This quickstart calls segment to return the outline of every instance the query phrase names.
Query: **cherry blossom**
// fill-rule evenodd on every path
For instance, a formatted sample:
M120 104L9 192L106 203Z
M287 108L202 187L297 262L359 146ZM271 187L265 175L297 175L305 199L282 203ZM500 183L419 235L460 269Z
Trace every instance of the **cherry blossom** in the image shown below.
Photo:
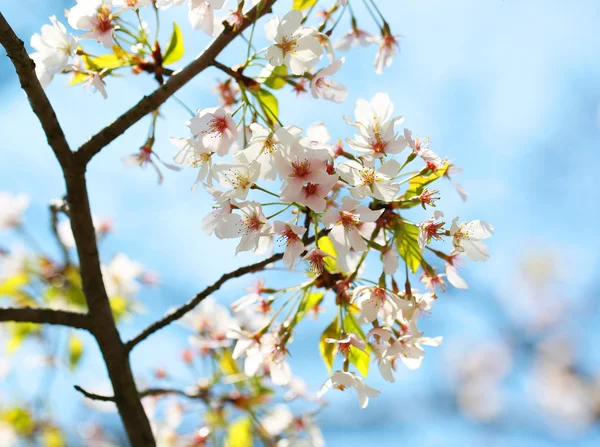
M237 203L237 207L242 213L242 215L233 213L223 217L220 227L224 238L234 238L241 237L240 242L236 249L236 254L240 252L253 250L259 253L266 251L270 244L269 234L271 228L262 210L260 203L252 201Z
M250 161L244 152L239 152L234 158L233 164L215 164L212 171L213 177L220 182L221 186L232 189L223 193L223 198L245 200L251 187L255 184L259 177L260 171L260 165L256 160Z
M306 232L306 228L288 223L279 221L275 221L273 224L273 231L280 236L281 240L285 241L285 249L283 257L283 261L285 266L290 269L292 268L297 258L304 252L305 248L301 238Z
M458 225L458 216L453 221L450 229L450 233L453 238L453 244L457 251L464 253L470 259L474 261L485 261L490 257L488 247L482 241L490 237L494 234L494 227L490 224L484 221L479 220L475 220L468 223L464 222Z
M347 51L351 49L349 48L364 47L369 46L377 41L377 37L370 34L365 31L353 26L351 30L347 32L344 36L335 43L334 47L341 51Z
M419 229L418 244L422 250L432 239L441 240L441 236L443 235L442 229L445 223L444 221L439 221L444 215L440 210L436 210L431 218L421 222L418 225Z
M390 159L377 169L374 168L374 163L369 161L364 161L364 166L353 160L341 163L336 169L340 177L354 187L350 190L350 194L357 199L362 199L370 196L383 201L393 201L400 188L397 183L393 183L393 179L398 173L400 169L400 164L394 159Z
M375 57L374 64L375 70L377 74L382 74L385 68L391 66L393 60L393 56L396 54L399 49L399 45L397 39L400 36L394 36L388 33L383 33L379 41L379 47Z
M362 286L354 289L352 300L358 303L360 311L360 320L364 323L371 323L377 318L380 311L390 314L394 320L398 313L405 310L411 309L412 306L410 302L401 298L397 295L390 292L380 287L372 287Z
M338 255L343 256L347 254L351 248L358 252L366 250L368 246L364 239L370 239L376 227L375 222L384 210L374 211L365 206L359 206L360 202L345 196L342 200L342 205L339 211L328 211L323 217L323 222L331 229L329 236L335 247Z
M43 25L41 29L41 34L34 34L31 38L30 46L37 51L29 55L36 64L35 71L42 87L46 87L50 82L55 74L59 73L66 69L70 58L76 54L77 48L77 43L74 37L66 32L64 25L57 20L56 16L50 16L51 25Z
M193 138L171 138L170 141L179 149L173 158L176 163L188 167L199 168L198 174L195 182L191 188L194 192L200 182L206 179L208 184L212 184L212 152L198 141Z
M317 248L312 248L303 259L309 261L311 272L318 274L323 272L325 268L325 258L332 258L334 257Z
M294 141L300 138L302 130L294 126L286 126L275 131L269 129L258 123L251 123L250 128L252 135L244 152L249 160L255 160L259 162L260 168L260 177L265 180L275 180L278 174L276 160L285 146L280 139L282 135L284 141Z
M319 397L323 396L330 388L334 388L343 391L349 388L354 388L358 395L360 403L360 407L364 409L368 406L369 398L376 398L381 392L366 385L363 380L354 373L342 371L336 371L322 386L316 395Z
M213 108L199 109L197 113L187 124L193 135L197 137L202 148L215 153L222 157L226 155L238 136L237 128L230 114L224 108L218 107Z
M434 170L438 169L443 166L443 161L436 153L431 150L429 138L418 138L413 139L411 130L404 129L404 137L408 146L412 149L414 153L421 157L426 163L426 165L429 169Z
M139 287L137 280L143 272L143 267L139 263L132 261L126 254L119 253L112 259L110 263L101 265L106 291L109 297L114 297L129 298L134 296L138 293Z
M179 171L179 167L162 161L159 156L155 153L149 145L143 145L137 153L131 154L123 158L125 165L129 167L139 167L144 168L150 164L155 170L158 176L158 184L162 184L163 176L158 166L154 161L152 156L158 160L163 166L170 170Z
M350 333L340 339L326 338L325 341L326 343L330 343L335 345L335 353L340 352L346 359L349 355L351 347L354 347L362 351L366 350L366 343L355 333Z
M129 9L138 9L150 6L154 0L112 0L115 7L121 7Z
M19 227L22 223L23 214L29 206L29 198L24 194L12 195L9 193L0 191L0 230Z
M223 232L223 229L227 222L227 218L232 212L232 202L230 198L225 197L223 192L208 185L205 185L205 189L213 196L217 203L216 209L207 215L202 222L202 227L207 235L215 234L220 239L226 238Z
M311 81L311 92L314 98L320 98L339 103L343 102L346 98L348 94L347 88L337 82L330 79L329 77L337 73L345 61L343 57L340 59L333 62L328 66L316 72Z
M465 262L459 257L462 252L454 251L447 256L447 261L445 265L445 272L448 282L458 289L468 289L468 285L464 279L459 275L458 270L458 264Z
M69 10L67 18L70 26L77 30L84 30L89 31L78 37L81 39L95 39L106 48L111 48L113 44L113 31L116 27L114 20L117 13L111 12L112 0L77 0L77 4Z
M301 27L302 13L297 10L292 10L285 15L281 20L277 17L273 17L265 26L265 34L267 39L274 44L267 49L266 57L273 66L285 64L294 75L302 75L317 62L322 53L322 49L321 45L315 36L314 31L308 28Z
M281 191L280 196L282 201L288 203L297 203L308 207L314 211L319 212L325 211L327 203L324 197L332 190L338 179L337 175L330 175L325 173L319 178L308 182L299 189L294 188L292 182L288 183Z
M405 138L396 134L394 129L395 125L403 122L404 117L392 117L394 107L388 95L383 93L378 93L373 98L370 103L363 99L359 99L355 105L355 122L345 117L346 122L356 128L360 132L351 139L347 139L351 148L368 156L374 158L379 158L389 155L397 154L404 150L407 144Z

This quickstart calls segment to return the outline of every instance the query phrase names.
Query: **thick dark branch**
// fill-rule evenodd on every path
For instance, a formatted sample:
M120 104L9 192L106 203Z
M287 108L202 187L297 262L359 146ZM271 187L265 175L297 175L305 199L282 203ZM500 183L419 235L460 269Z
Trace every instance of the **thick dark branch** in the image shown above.
M111 396L107 396L99 395L91 393L88 392L81 387L77 385L73 387L79 392L89 399L94 400L108 402L115 402L115 398Z
M22 88L26 93L32 109L38 118L46 135L48 143L54 152L60 164L64 168L69 166L73 155L69 147L64 134L53 109L35 73L35 64L27 53L23 41L19 39L2 14L0 12L0 43L5 49L14 66Z
M228 44L259 18L270 12L273 5L277 0L263 0L246 15L243 23L234 30L227 24L225 30L190 64L169 78L169 80L151 94L146 96L112 123L103 129L80 147L75 155L78 162L85 164L104 147L109 144L146 115L156 109L193 78L212 64L215 59Z
M152 388L140 392L139 396L142 398L154 396L170 395L174 394L192 399L197 399L202 398L202 393L189 393L182 390L171 388Z
M90 323L88 315L82 313L78 313L44 308L38 308L25 307L21 308L0 308L0 322L21 322L45 324L59 325L86 330L90 330Z
M131 350L139 343L151 335L173 322L179 319L192 310L203 300L208 296L216 291L226 282L231 279L243 276L247 274L263 270L268 265L283 258L283 253L278 253L262 261L238 269L229 273L223 275L213 284L194 296L192 299L180 307L168 313L162 319L157 321L146 328L137 336L125 344L127 349Z

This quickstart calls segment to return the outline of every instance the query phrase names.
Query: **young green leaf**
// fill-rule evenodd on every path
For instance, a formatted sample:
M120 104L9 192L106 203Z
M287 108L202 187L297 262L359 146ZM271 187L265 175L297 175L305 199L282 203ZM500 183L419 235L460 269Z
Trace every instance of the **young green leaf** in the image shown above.
M229 428L227 439L227 447L253 447L252 424L252 420L248 417L242 417L232 423Z
M174 63L178 61L183 57L184 53L184 49L183 36L178 26L174 21L173 26L173 31L169 40L165 51L163 55L163 65L168 65Z
M339 335L338 317L336 316L332 323L327 327L320 338L319 347L320 352L330 374L333 366L334 358L334 351L335 345L332 343L327 343L326 340L328 338L332 338L337 339Z
M418 244L419 229L415 224L401 222L395 230L395 241L398 252L405 261L412 272L416 273L423 260L421 250Z
M305 10L315 5L316 4L318 0L294 0L293 4L292 9L301 10Z

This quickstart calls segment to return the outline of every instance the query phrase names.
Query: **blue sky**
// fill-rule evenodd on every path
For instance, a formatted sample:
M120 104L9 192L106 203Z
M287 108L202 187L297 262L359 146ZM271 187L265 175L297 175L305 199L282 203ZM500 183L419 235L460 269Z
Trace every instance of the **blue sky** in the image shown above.
M600 196L597 180L600 132L600 40L597 35L600 13L596 0L565 2L554 0L500 0L416 1L378 0L394 32L402 35L401 52L383 75L377 76L372 69L373 47L349 53L337 79L351 90L345 104L318 102L306 96L297 101L292 93L282 93L280 119L306 128L315 121L325 121L335 139L350 136L350 128L343 122L343 114L352 114L354 101L385 91L392 97L397 113L405 116L405 125L420 135L430 135L435 151L454 160L465 171L457 180L470 194L465 204L447 184L438 209L466 220L479 218L493 223L497 232L490 244L492 259L486 264L469 263L465 275L472 288L467 292L444 294L425 327L433 335L444 335L446 344L428 352L422 369L416 372L402 372L394 386L372 379L385 393L361 412L353 395L331 395L332 405L323 413L322 420L330 445L395 444L397 439L423 445L475 445L494 440L500 445L592 445L598 441L596 430L574 438L558 439L543 421L499 427L469 424L443 396L446 389L444 350L456 345L467 352L472 341L496 335L503 322L495 316L498 297L520 293L510 286L519 259L525 251L551 249L559 254L563 289L572 296L596 295L600 243L594 227L599 216L596 206ZM148 122L145 118L98 155L87 170L94 214L114 218L118 230L102 248L105 260L119 250L161 273L165 286L140 297L151 314L122 327L125 334L131 334L151 316L181 302L225 271L254 259L252 255L233 257L234 244L205 236L199 225L212 203L204 193L189 193L195 172L167 173L165 183L159 188L151 171L127 170L120 159L142 145ZM0 125L2 137L0 190L28 193L34 201L28 215L29 227L43 238L47 230L46 203L64 193L59 169L5 57L0 62ZM141 76L127 79L108 79L108 101L78 87L66 88L66 79L58 77L47 90L70 143L74 148L154 88L153 80ZM3 13L25 41L53 14L59 16L66 3L25 0L4 5ZM301 331L296 338L293 365L316 388L327 375L315 349L323 321ZM174 153L167 137L186 135L187 112L171 101L164 108L155 149L166 160ZM177 358L167 345L180 337L179 329L170 329L133 353L138 373L156 365L156 345L163 363ZM210 90L221 73L208 70L177 94L193 108L212 106L216 102ZM190 32L184 9L168 11L163 24L175 19L185 31L186 62L206 45L209 40L199 32ZM251 280L243 279L230 282L216 296L231 302ZM583 319L582 332L597 339L597 313ZM221 58L223 63L240 63L241 46L231 46ZM591 342L581 348L597 367L600 362ZM292 1L281 0L275 12L285 13ZM428 215L416 209L411 216L416 221ZM374 30L368 17L359 26ZM510 389L519 403L520 386ZM80 380L92 383L100 378L84 376ZM90 353L89 365L99 361Z

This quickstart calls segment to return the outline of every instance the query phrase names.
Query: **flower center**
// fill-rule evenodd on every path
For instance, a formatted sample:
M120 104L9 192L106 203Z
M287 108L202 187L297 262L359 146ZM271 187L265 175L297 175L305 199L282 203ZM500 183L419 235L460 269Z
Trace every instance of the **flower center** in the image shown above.
M319 185L317 184L312 183L308 183L302 187L302 190L306 198L307 197L311 197L317 195L318 195Z
M113 27L112 20L112 16L110 13L109 9L105 7L100 7L96 16L96 30L102 33L112 32Z
M311 165L310 161L306 160L302 161L296 160L291 164L293 172L291 176L294 177L299 177L301 178L307 176L310 172Z
M216 133L220 135L224 133L228 126L227 124L227 120L223 117L216 117L210 121L209 124L209 128L211 133Z
M340 220L339 222L347 229L353 227L358 227L362 224L357 216L357 215L351 213L346 211L341 211L340 214Z
M281 41L280 43L276 44L282 51L285 54L289 53L294 51L297 45L297 41L296 40L286 36L284 36Z
M374 184L376 180L376 176L375 171L373 168L370 168L360 171L360 175L362 180L363 185L369 185L369 186Z
M246 229L246 233L255 232L256 232L260 231L263 225L263 222L255 215L251 215L253 216L247 216L243 221L244 226L245 224Z

